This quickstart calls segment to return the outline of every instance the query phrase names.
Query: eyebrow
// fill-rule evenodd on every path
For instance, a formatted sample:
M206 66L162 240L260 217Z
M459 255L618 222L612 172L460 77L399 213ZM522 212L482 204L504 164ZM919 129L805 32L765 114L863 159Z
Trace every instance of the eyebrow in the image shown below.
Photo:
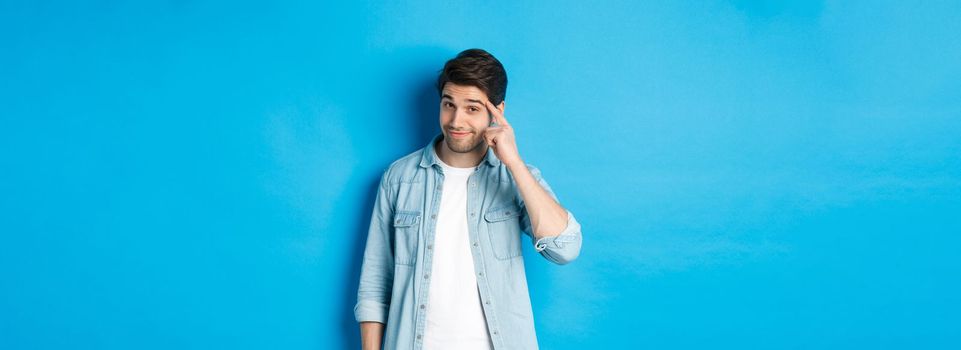
M481 100L473 99L467 99L468 102L472 102L480 104L484 104L483 103ZM452 100L454 100L451 96L447 94L443 94L442 97L442 99L446 98Z

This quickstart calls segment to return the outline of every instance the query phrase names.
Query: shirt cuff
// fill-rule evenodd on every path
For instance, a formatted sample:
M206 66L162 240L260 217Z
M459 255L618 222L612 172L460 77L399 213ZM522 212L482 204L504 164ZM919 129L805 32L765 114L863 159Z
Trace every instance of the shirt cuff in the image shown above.
M388 305L372 300L359 300L354 309L355 318L357 322L377 322L386 324L387 320Z
M537 239L534 245L537 252L540 252L546 249L562 249L567 243L575 241L577 238L577 232L579 229L579 225L573 217L569 210L568 212L568 222L566 228L560 234L553 236L548 236Z

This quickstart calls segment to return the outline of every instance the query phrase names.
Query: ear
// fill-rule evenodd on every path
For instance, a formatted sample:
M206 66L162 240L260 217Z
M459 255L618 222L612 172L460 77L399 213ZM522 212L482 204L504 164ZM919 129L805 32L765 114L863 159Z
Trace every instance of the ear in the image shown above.
M505 112L506 102L506 100L502 100L502 102L498 105L496 106L502 113Z

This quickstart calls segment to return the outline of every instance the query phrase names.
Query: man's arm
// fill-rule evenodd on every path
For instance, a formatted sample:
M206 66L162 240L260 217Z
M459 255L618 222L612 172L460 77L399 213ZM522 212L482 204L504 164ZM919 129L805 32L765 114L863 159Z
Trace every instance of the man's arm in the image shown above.
M384 327L384 323L365 321L360 323L362 346L362 350L381 350Z
M356 321L360 323L362 341L365 349L380 349L383 336L384 325L387 321L391 294L393 285L394 259L391 241L392 229L393 206L389 198L388 169L382 176L372 212L362 265L356 305L354 311Z
M503 111L504 103L499 108L489 101L484 102L492 118L498 125L486 128L484 137L490 147L494 149L495 154L510 171L514 179L526 210L524 217L524 231L532 235L535 240L535 249L549 260L558 264L567 264L579 255L581 244L580 226L571 213L561 206L547 184L536 169L532 172L523 161L518 152L512 126L507 121Z
M522 228L533 237L535 250L548 260L559 265L570 263L578 257L581 249L582 241L581 226L571 212L563 208L557 201L557 197L535 167L523 165L514 169L508 166L515 180L524 210L522 218Z
M519 164L508 164L507 166L513 177L524 202L531 224L531 233L535 239L558 235L568 227L568 213L538 182L524 163L520 162Z

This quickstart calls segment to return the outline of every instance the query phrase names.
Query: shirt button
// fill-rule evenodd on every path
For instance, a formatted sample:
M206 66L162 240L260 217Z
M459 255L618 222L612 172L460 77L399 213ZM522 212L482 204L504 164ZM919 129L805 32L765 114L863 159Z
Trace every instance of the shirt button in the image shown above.
M471 215L472 217L475 216L475 213L472 212Z
M436 214L432 214L431 217L432 219L436 219Z
M441 190L442 188L439 184L437 187L437 190Z
M496 335L499 333L495 330L494 332L493 330L493 334Z
M478 274L479 276L483 276L483 272L479 272Z
M490 303L490 301L488 300L484 302L486 303L485 304L489 305Z
M417 337L417 339L422 339L422 335L418 334Z
M512 212L509 211L505 212L505 215L510 215L511 213Z
M432 244L429 244L427 247L427 249L432 249Z
M424 277L426 279L428 279L429 275L430 274L425 274Z
M421 309L425 309L425 305L423 304L421 304L420 307Z
M478 246L478 242L475 242L474 241L473 246L477 247Z

